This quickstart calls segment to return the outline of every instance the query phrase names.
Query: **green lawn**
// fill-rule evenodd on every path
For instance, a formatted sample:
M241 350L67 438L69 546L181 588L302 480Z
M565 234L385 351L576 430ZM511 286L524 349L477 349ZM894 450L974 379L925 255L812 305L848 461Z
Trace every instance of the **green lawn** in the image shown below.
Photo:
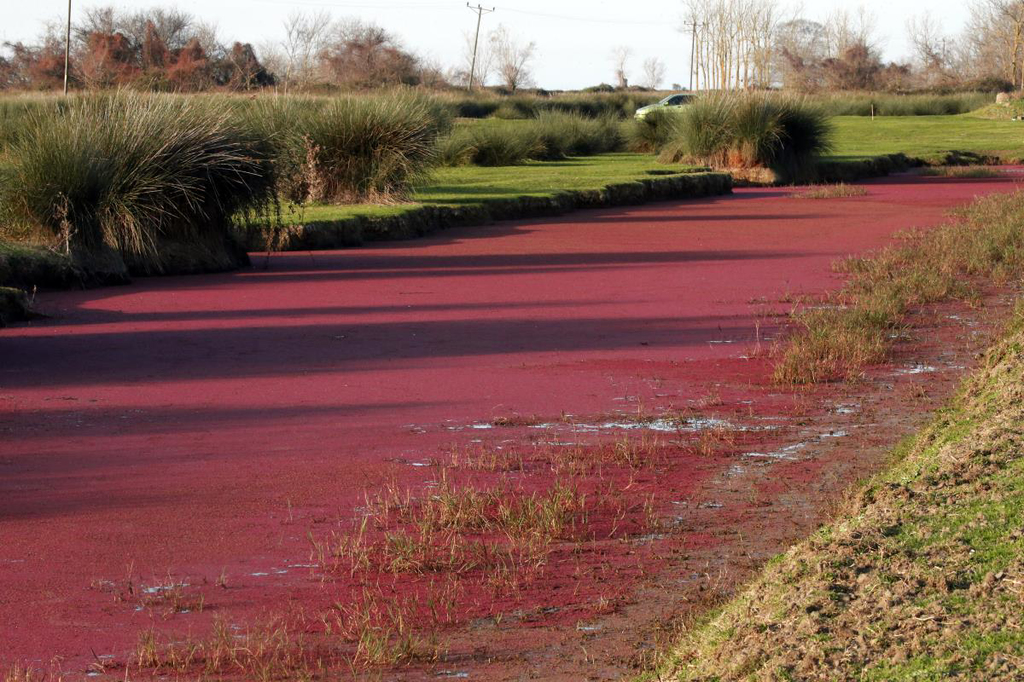
M298 211L285 211L285 221L323 221L344 219L357 215L383 216L398 213L420 205L462 206L497 199L504 199L522 196L550 196L562 191L600 189L611 184L630 182L671 171L684 171L684 167L660 165L652 155L625 153L616 153L554 162L528 162L518 166L496 167L482 167L470 166L436 169L429 181L415 191L411 203L388 206L351 205L345 206L310 206Z
M956 116L918 116L896 117L837 117L833 119L836 126L835 147L832 158L853 159L901 152L911 156L925 157L931 154L953 150L996 154L1003 157L1024 157L1024 121L983 119L970 115Z
M519 166L441 168L434 171L430 179L415 191L409 203L389 206L310 206L300 210L285 210L285 222L342 220L356 215L377 216L393 215L420 205L469 205L489 200L522 196L549 196L565 190L599 189L607 185L651 177L649 173L674 169L658 162L650 154L617 153L555 162L528 162ZM955 116L860 117L856 116L835 117L835 148L830 158L850 160L901 152L911 156L924 156L952 150L997 154L1004 157L1024 157L1024 122L985 119L965 115ZM460 125L516 126L519 121L486 120L460 121Z

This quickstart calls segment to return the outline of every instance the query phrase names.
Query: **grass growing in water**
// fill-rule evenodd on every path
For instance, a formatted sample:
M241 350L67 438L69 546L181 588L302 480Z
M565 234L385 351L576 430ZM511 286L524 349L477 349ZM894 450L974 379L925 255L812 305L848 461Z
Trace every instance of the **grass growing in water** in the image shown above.
M793 194L792 197L799 199L822 199L845 198L867 195L867 190L862 187L840 183L818 186Z
M929 231L918 231L902 234L902 243L862 258L850 258L837 264L837 269L851 274L851 279L844 289L832 297L833 306L796 313L799 328L788 341L775 366L774 377L779 383L808 384L852 377L865 366L883 361L892 345L894 333L912 307L958 298L970 301L978 296L974 283L980 279L1000 283L1020 277L1024 272L1024 232L1021 228L1021 217L1024 213L1024 193L1018 193L984 198L957 212L951 222Z
M979 371L969 379L959 396L918 437L896 449L897 463L852 497L837 520L770 563L741 596L684 634L655 679L670 680L828 679L894 681L954 679L975 680L1018 680L1024 655L1024 623L1020 606L1024 593L1024 464L1020 454L1024 436L1024 306L1018 305L1009 333L988 354Z

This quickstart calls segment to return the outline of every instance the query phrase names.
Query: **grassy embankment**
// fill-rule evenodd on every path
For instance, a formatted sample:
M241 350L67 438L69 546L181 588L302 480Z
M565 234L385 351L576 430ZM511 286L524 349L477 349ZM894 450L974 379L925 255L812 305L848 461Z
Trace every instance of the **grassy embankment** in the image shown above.
M415 189L408 203L385 206L309 206L301 214L307 220L339 220L359 215L394 215L422 205L462 205L517 196L550 196L560 191L597 188L609 184L632 181L673 167L659 163L649 154L615 153L551 163L530 161L518 166L485 168L470 166L436 169L427 182ZM866 118L862 116L844 116L833 119L836 127L832 151L826 158L832 160L854 160L894 153L923 158L954 150L983 154L998 154L1009 158L1024 157L1024 130L1018 122L986 120L969 116L927 116ZM488 122L483 125L518 125L516 121Z
M771 562L738 598L686 634L659 672L647 678L663 680L933 680L1019 680L1024 660L1024 480L1024 309L1018 307L1010 333L990 351L981 368L966 384L956 399L920 435L894 450L894 465L857 493L839 519Z
M395 215L423 206L459 206L476 205L491 201L521 197L551 197L560 192L595 190L614 184L632 182L658 176L667 172L685 170L685 168L668 169L651 155L622 152L597 156L574 158L554 162L526 161L519 165L491 167L463 166L435 169L427 182L415 188L408 203L388 205L319 205L286 209L285 222L295 219L314 220L342 220L360 215L369 216Z
M864 680L1018 679L1024 662L1024 464L1020 454L1024 439L1024 305L1018 305L1010 328L950 406L926 430L894 451L892 466L859 491L832 523L772 562L735 600L686 632L654 678L665 680L749 680L848 679ZM953 297L972 298L984 282L1019 283L1024 273L1024 194L985 198L964 211L949 226L911 237L908 243L844 265L855 273L841 307L802 315L805 326L780 358L776 377L788 381L811 381L851 373L884 357L890 331L908 308Z

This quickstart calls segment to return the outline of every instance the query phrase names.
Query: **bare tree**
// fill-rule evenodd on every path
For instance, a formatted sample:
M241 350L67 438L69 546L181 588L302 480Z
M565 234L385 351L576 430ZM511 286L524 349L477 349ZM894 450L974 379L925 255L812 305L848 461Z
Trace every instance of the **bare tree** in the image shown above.
M643 83L644 87L656 90L661 86L665 79L667 69L664 63L658 57L653 57L645 60L643 64L643 70L644 74Z
M827 57L826 49L825 28L821 23L798 18L780 24L777 30L775 40L776 66L777 76L785 88L806 91L816 90L823 85L820 63Z
M523 43L507 30L502 24L490 34L489 38L490 48L492 52L496 71L503 84L509 91L514 92L521 87L528 86L532 81L531 64L536 52L535 42Z
M633 55L633 51L631 47L623 45L612 48L610 55L614 70L617 87L621 89L626 89L629 84L628 80L629 76L629 62Z
M418 85L420 81L420 65L418 59L404 48L398 37L378 25L355 19L350 19L334 25L329 38L317 57L332 82L347 87L369 88L395 84Z
M748 87L768 87L773 83L774 38L781 16L777 0L684 0L685 11L683 24L680 30L693 36L693 65L698 87L721 89Z
M460 64L450 73L450 80L459 85L468 86L470 82L470 72L474 67L474 58L473 58L475 39L474 33L468 31L463 33L463 45ZM494 70L493 50L486 40L478 43L476 47L475 72L473 79L474 84L480 86L486 86L487 82Z
M965 30L962 48L964 60L972 64L974 77L1000 77L1024 90L1024 0L978 0L971 5L971 17Z
M285 37L281 44L286 66L284 75L286 90L291 83L302 85L310 83L317 75L316 71L319 57L327 45L333 22L328 12L307 13L293 12L284 23Z
M824 22L827 57L837 58L850 48L856 46L864 46L870 50L877 50L875 35L877 28L877 21L874 15L867 11L862 5L854 13L844 8L837 10L830 14Z
M927 86L942 85L955 79L955 73L952 61L953 55L951 48L953 41L945 36L940 22L934 19L931 14L926 14L921 17L913 17L907 21L907 33L914 50L914 59L922 85Z

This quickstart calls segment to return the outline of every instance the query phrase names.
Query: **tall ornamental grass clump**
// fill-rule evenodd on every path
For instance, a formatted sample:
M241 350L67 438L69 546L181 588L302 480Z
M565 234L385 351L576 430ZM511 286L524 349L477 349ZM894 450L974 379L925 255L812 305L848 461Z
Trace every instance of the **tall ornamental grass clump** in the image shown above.
M447 107L426 97L404 93L392 93L385 95L341 97L337 98L293 97L269 98L259 101L240 112L246 126L272 143L287 198L302 202L358 203L363 202L389 203L406 199L416 181L424 177L437 160L437 143L439 136L450 128L451 119Z
M557 160L575 156L587 156L621 150L624 144L619 122L611 116L593 120L579 114L547 111L530 120L481 122L461 126L438 143L441 163L448 166L472 165L487 166L503 166L514 165L529 160Z
M625 127L625 143L629 150L640 153L657 153L666 147L677 135L676 127L679 117L679 112L675 110L666 109L650 111L643 119L633 118Z
M590 118L578 113L570 113L550 111L540 113L531 125L539 137L544 147L542 160L555 160L573 156L587 156L621 150L623 146L623 138L618 121L610 116L598 118Z
M458 128L439 142L440 163L447 166L475 165L480 166L511 166L542 156L545 151L545 146L535 129L526 124L501 126L483 125L462 126Z
M78 97L34 110L20 120L21 131L9 142L0 171L0 200L6 219L52 236L68 251L79 257L119 256L130 272L142 274L233 267L246 259L231 239L232 224L240 214L268 209L275 201L275 177L268 144L230 122L224 113L196 99L122 92L114 94Z
M832 127L825 113L805 100L772 94L752 93L748 94L717 94L700 98L685 108L673 121L670 130L671 139L662 150L662 160L668 162L690 161L716 167L739 168L770 168L787 181L802 180L812 175L816 158L831 148Z

